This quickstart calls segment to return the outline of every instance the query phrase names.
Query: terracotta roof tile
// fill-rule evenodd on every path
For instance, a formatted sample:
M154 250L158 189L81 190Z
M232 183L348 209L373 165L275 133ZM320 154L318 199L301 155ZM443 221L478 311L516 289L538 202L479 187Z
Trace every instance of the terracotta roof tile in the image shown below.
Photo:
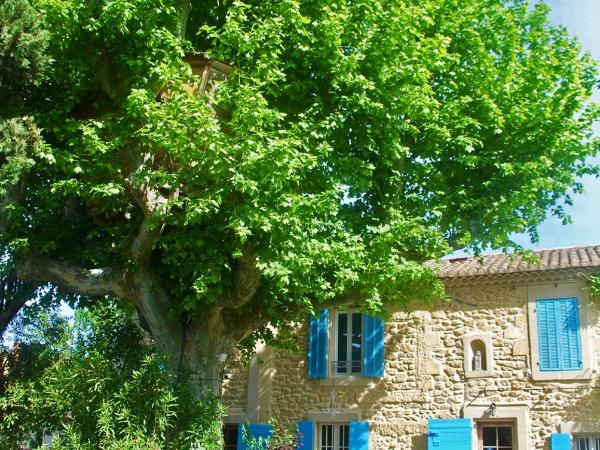
M538 262L530 262L520 255L511 254L490 254L479 257L463 257L442 259L440 269L438 273L441 278L454 278L515 273L523 272L544 271L562 269L591 268L600 268L600 245L591 246L549 249L534 251L533 255L539 258Z

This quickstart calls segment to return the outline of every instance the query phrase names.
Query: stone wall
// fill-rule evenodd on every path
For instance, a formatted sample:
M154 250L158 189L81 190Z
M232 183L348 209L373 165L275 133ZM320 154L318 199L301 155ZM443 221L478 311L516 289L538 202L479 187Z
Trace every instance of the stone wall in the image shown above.
M441 302L431 311L395 312L385 326L385 375L383 379L334 380L338 403L347 411L355 412L360 420L368 420L370 424L370 444L372 449L426 449L427 419L462 417L465 407L476 403L527 404L529 413L528 441L530 449L546 449L549 434L558 431L561 423L595 420L600 422L600 390L594 388L598 380L596 374L588 381L535 381L530 378L527 306L527 286L504 283L447 288L451 302ZM332 391L331 380L308 380L307 375L307 338L301 352L274 351L270 386L259 387L270 390L270 415L288 427L327 406ZM466 378L463 357L463 336L475 332L490 334L493 347L493 373L490 377ZM245 388L245 371L238 371L227 386L226 403L240 407L239 393ZM596 361L600 355L600 332L597 310L591 307L588 321L594 323L590 334ZM306 324L299 332L307 336Z

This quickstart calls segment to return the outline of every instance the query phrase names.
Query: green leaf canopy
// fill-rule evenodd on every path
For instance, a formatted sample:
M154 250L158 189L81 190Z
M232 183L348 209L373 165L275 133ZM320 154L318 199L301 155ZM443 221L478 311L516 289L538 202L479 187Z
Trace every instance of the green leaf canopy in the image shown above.
M584 162L600 148L590 131L599 109L588 101L598 77L596 64L564 29L550 26L543 2L531 8L526 1L474 0L279 0L191 2L168 0L36 0L34 4L50 34L48 54L53 61L45 79L25 101L41 128L45 144L29 156L35 163L27 173L25 198L10 203L1 244L10 249L32 249L49 258L73 262L83 267L117 267L135 271L132 247L143 226L156 234L150 249L153 272L174 299L172 309L189 312L217 306L235 287L236 268L248 258L261 277L252 305L276 320L330 301L357 296L366 310L377 311L384 302L401 303L440 294L432 272L421 264L461 246L511 248L510 233L527 232L535 240L537 226L549 212L563 215L560 205L581 188L577 176L598 171ZM231 64L234 70L215 92L195 93L188 87L196 82L183 55L204 50L210 58ZM239 315L251 312L250 306L238 309Z

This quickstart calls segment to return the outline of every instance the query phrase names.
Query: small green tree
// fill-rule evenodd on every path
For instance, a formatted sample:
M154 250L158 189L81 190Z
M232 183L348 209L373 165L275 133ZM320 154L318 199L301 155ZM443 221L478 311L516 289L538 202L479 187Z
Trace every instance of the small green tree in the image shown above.
M35 87L41 82L43 71L49 61L46 51L48 34L42 29L38 14L27 0L0 0L0 198L0 208L3 212L13 202L23 198L23 182L27 172L34 164L33 156L41 147L41 138L39 130L32 119L28 117L24 105ZM0 339L10 322L26 302L38 292L38 283L25 282L16 275L13 262L6 256L6 249L4 245L0 251ZM0 227L6 222L6 214L0 216Z
M21 342L15 364L8 364L8 386L0 402L0 449L19 449L19 443L30 440L32 445L39 445L43 434L53 435L52 449L63 450L106 449L122 450L203 448L207 450L219 450L222 444L220 415L222 411L217 399L197 403L185 388L174 388L170 374L165 370L164 361L151 348L144 344L139 330L113 305L78 311L72 324L53 314L40 314L28 322L16 336ZM19 369L24 366L34 368L35 375Z
M281 329L286 323L328 305L352 304L375 314L389 304L400 306L437 297L442 290L432 271L421 263L464 245L507 249L516 246L508 237L512 232L527 232L535 241L538 225L550 212L566 219L560 205L581 189L576 176L598 171L584 162L599 149L591 128L599 109L588 101L597 79L597 65L565 30L549 25L547 5L523 0L355 0L349 1L309 0L193 0L36 0L34 4L50 34L46 53L53 59L42 83L23 98L24 110L41 125L44 144L26 151L26 165L8 176L10 148L2 164L0 186L7 186L0 213L0 243L20 281L51 284L78 295L102 298L113 296L135 306L174 374L186 367L198 398L217 392L220 367L215 355L232 351L241 341L267 335L269 321ZM189 92L194 81L183 55L200 50L236 68L216 92Z

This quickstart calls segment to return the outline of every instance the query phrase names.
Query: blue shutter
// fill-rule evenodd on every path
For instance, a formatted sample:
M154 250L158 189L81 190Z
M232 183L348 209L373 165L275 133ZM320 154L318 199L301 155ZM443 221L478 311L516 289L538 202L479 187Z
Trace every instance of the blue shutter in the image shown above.
M237 450L245 450L245 447L243 439L243 431L245 427L246 429L246 425L240 423L238 426L237 446Z
M368 422L351 422L349 428L349 450L368 450L369 446L369 426Z
M550 450L571 450L572 446L571 439L571 435L566 433L556 433L551 435L551 441Z
M430 419L428 423L428 450L472 450L472 435L473 425L471 419Z
M580 370L582 366L581 344L579 330L579 312L577 298L561 298L559 299L541 299L536 302L536 311L538 327L539 357L540 371L575 370Z
M240 424L238 427L238 439L237 446L238 450L247 450L248 447L244 441L243 437L244 433L243 430L247 429L248 438L262 443L262 446L265 450L267 447L266 440L270 437L273 431L272 425L268 424Z
M561 370L578 370L582 368L582 361L579 328L579 313L578 302L576 298L560 299L559 306L559 332L561 362Z
M536 310L538 329L538 346L540 371L556 371L560 370L559 348L558 337L558 328L557 330L558 321L557 300L553 299L545 299L536 301Z
M308 378L325 378L327 374L328 332L329 313L327 309L323 309L316 318L311 315L309 325L309 342L308 365Z
M362 374L367 377L383 377L384 373L384 325L382 319L364 314L363 317L363 363Z
M314 434L314 425L312 421L299 421L297 424L297 449L308 450L313 450Z

